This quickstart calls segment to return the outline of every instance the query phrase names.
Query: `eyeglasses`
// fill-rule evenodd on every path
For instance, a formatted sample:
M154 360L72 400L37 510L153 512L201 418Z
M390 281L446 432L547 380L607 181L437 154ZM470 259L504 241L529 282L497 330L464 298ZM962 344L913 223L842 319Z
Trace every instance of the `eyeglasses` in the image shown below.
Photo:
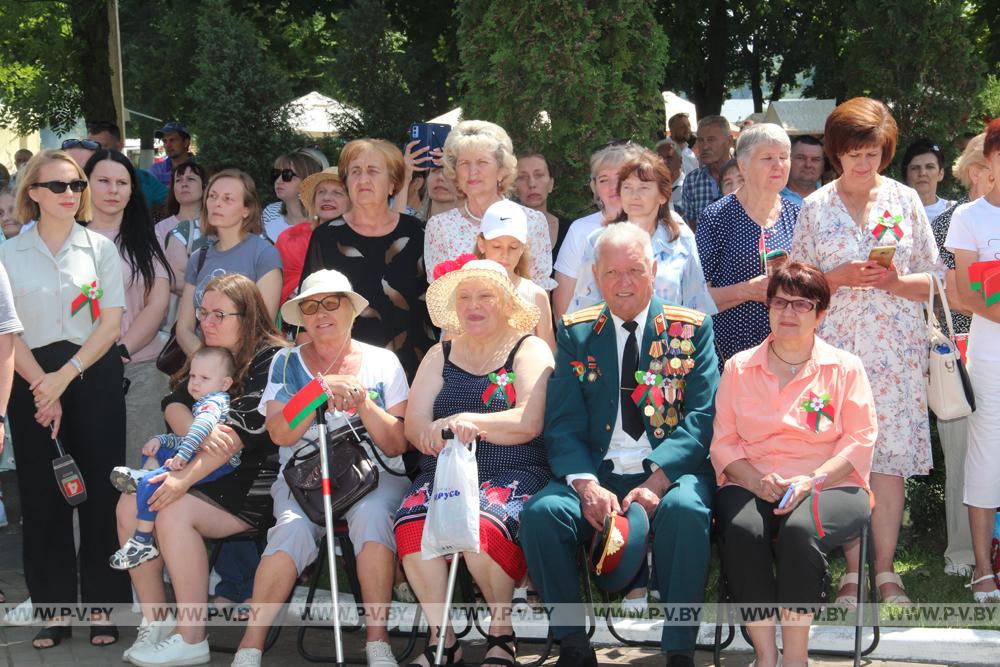
M215 310L209 311L200 307L196 311L196 317L201 322L210 322L213 324L218 325L222 324L227 317L239 317L243 315L243 313L237 312L227 313L220 310Z
M330 295L321 300L310 299L300 301L298 305L300 312L304 315L312 315L318 312L320 305L327 311L336 311L340 307L342 299L342 295Z
M271 180L276 181L279 177L286 183L290 181L298 175L291 169L285 168L287 169L272 169L271 174Z
M63 194L68 187L73 193L82 193L88 186L88 181L84 180L74 180L69 182L59 181L51 181L34 183L29 187L34 188L42 187L47 189L56 194Z
M784 311L787 307L791 306L794 311L798 313L806 313L814 310L817 304L812 301L804 299L799 299L791 300L778 297L772 297L767 302L768 307L773 310Z
M75 148L83 148L87 150L98 150L102 148L101 144L96 141L88 139L77 139L73 138L62 141L61 150L67 150Z

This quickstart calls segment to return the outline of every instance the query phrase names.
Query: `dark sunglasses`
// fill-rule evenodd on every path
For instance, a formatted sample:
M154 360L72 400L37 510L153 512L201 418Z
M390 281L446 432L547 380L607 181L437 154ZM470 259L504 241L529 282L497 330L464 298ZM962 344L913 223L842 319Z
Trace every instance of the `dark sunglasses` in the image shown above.
M285 169L272 169L271 174L271 180L276 181L279 177L285 182L289 182L298 175L292 170L287 168Z
M98 142L87 139L77 139L68 139L63 141L61 145L61 150L66 150L76 148L83 148L87 150L98 150L102 148Z
M806 313L814 310L817 304L813 301L802 299L790 300L779 297L773 297L766 302L770 309L782 312L790 305L796 313Z
M88 186L88 181L84 180L74 180L70 182L58 181L39 182L32 184L31 188L43 187L48 189L55 194L61 194L65 192L68 187L73 193L82 193Z
M342 295L330 295L321 300L312 299L300 301L298 305L300 312L304 315L312 315L316 313L321 305L327 311L337 311L341 305Z

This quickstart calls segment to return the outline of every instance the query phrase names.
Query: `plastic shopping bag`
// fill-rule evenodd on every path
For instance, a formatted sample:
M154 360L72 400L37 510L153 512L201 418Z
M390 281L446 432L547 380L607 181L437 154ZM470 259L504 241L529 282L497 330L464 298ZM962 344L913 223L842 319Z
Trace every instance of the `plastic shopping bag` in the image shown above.
M428 510L421 543L422 559L429 559L463 551L480 552L478 467L475 455L475 443L469 446L456 440L450 440L438 456L432 495L428 502Z

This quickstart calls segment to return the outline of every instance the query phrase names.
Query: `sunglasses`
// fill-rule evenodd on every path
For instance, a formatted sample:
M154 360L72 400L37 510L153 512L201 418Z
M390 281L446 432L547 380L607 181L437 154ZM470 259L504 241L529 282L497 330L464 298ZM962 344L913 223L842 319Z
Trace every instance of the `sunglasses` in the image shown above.
M62 142L61 147L62 150L66 150L76 148L82 148L88 150L100 150L102 145L95 141L87 139L73 139L68 139Z
M88 186L88 181L84 180L74 180L70 182L58 181L39 182L32 184L31 188L43 187L56 194L63 194L68 187L73 193L82 193Z
M271 174L271 180L276 181L280 177L283 182L289 182L298 175L293 170L288 168L284 169L272 169Z
M330 295L321 300L312 299L300 301L298 305L300 312L304 315L312 315L318 312L320 305L327 311L335 311L339 309L342 299L342 295Z
M815 309L817 303L804 299L790 300L779 297L773 297L766 302L770 309L782 312L790 305L794 311L798 313L806 313Z

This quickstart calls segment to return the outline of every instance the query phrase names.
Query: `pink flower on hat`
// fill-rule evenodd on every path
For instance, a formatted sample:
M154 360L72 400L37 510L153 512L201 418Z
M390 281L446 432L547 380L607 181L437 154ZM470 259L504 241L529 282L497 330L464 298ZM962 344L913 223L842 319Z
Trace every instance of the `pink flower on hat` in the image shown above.
M445 275L453 271L461 269L468 262L477 259L475 255L471 253L463 253L454 259L446 260L436 265L433 270L433 278L436 280Z

